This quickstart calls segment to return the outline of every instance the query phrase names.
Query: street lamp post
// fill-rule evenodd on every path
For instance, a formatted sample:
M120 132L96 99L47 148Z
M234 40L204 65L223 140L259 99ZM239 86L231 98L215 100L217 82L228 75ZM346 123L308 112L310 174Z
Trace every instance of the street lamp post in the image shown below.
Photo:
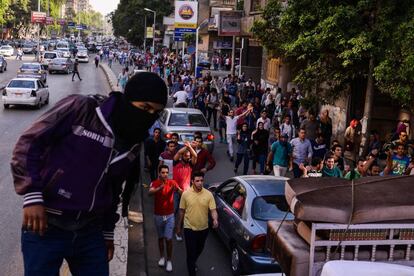
M40 23L38 23L38 36L37 51L37 58L39 62L40 60ZM38 12L40 12L40 0L38 0Z
M153 29L153 44L152 48L153 50L153 54L155 54L155 33L156 17L156 11L146 8L144 8L144 10L150 12L154 13Z
M197 78L198 59L198 53L199 49L198 45L199 37L199 30L205 27L206 24L208 24L208 19L206 19L197 27L196 32L196 36L195 47L196 45L195 54L195 74Z

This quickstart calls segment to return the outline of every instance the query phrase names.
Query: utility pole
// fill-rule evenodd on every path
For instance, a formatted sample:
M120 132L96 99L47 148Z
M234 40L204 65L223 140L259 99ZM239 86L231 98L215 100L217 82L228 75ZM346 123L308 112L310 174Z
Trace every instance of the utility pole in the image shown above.
M233 35L232 40L232 48L231 65L231 75L234 76L235 74L235 61L236 43L236 36ZM237 8L238 0L235 1L235 6L234 10L237 11Z
M38 23L38 37L37 52L37 58L39 62L40 60L40 23ZM40 0L38 0L38 12L40 12Z
M144 8L145 11L152 12L154 14L153 29L153 38L152 49L154 55L155 53L155 33L156 17L156 11L146 8Z
M146 47L147 31L147 17L145 13L144 22L144 51L146 54Z

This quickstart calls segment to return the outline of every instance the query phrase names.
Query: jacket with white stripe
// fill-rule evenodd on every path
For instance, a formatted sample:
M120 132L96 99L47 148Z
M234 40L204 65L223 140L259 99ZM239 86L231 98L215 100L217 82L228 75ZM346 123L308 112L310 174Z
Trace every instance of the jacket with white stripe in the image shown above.
M63 99L38 119L18 140L13 152L11 166L16 193L24 196L24 207L32 205L41 204L45 206L47 212L64 217L98 216L104 218L104 234L106 239L113 239L113 232L116 221L120 218L116 213L119 196L122 191L122 184L131 168L132 162L139 154L139 144L123 152L115 151L115 138L110 125L110 115L121 94L113 91L110 96L101 103L91 96L71 95Z

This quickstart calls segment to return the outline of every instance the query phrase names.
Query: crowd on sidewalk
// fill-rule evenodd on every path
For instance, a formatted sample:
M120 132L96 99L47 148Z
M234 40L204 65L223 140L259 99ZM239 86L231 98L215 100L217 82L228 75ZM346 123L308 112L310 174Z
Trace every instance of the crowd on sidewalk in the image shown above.
M205 116L211 127L219 133L220 143L226 144L228 157L237 175L242 164L242 174L272 174L276 176L311 177L334 177L352 179L369 176L414 174L414 162L412 158L414 142L408 139L409 129L406 121L399 122L390 139L382 139L377 131L371 131L368 146L360 156L361 125L357 119L352 119L344 134L342 143L333 137L332 119L328 109L305 108L301 103L303 96L299 90L293 88L289 91L265 88L243 75L237 76L213 77L209 72L197 79L188 68L189 61L175 56L175 54L166 51L153 56L149 53L127 55L124 68L119 77L120 84L127 83L128 67L132 65L134 69L153 71L165 80L175 107L190 107L199 109ZM158 264L168 271L172 271L171 255L173 236L180 242L183 238L181 229L184 224L184 237L186 241L188 271L190 275L195 275L197 259L202 252L207 235L209 210L217 220L214 201L209 191L203 188L204 175L214 169L216 163L212 155L205 147L201 133L195 133L193 141L181 143L177 133L173 133L166 141L161 134L161 130L154 124L144 145L146 166L152 182L149 194L155 196L154 205L155 223L159 239L160 260Z

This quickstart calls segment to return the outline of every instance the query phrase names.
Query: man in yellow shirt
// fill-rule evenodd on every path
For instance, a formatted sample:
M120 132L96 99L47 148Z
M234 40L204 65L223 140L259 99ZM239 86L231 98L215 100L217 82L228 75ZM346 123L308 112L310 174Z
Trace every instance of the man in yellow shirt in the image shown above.
M216 209L216 204L213 195L207 189L203 188L204 180L204 173L200 172L197 172L192 175L191 179L192 187L183 193L180 202L179 209L179 222L177 228L177 233L181 235L181 226L184 219L184 234L186 247L187 261L187 268L190 276L196 276L196 262L203 250L208 233L208 212L210 211L213 222L213 228L218 228L218 215Z

